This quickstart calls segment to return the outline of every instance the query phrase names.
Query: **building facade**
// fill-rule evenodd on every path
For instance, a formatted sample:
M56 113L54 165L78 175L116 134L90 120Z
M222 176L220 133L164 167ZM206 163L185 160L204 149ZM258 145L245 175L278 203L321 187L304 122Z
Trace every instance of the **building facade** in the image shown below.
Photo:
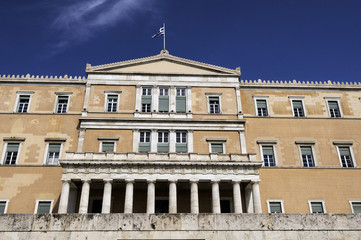
M359 132L361 128L361 84L324 82L240 81L240 69L229 69L176 57L163 50L160 54L144 58L96 66L86 65L87 78L75 77L1 76L0 115L2 123L0 133L0 149L2 153L0 172L0 213L193 213L361 213L361 150Z

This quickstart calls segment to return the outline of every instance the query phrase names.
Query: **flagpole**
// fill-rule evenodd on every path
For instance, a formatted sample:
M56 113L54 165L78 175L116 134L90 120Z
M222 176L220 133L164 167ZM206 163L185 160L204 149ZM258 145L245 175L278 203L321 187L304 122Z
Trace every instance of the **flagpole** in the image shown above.
M163 47L164 51L166 48L165 45L166 47L165 42L165 33L166 35L165 27L165 23L163 23L164 34L163 35Z

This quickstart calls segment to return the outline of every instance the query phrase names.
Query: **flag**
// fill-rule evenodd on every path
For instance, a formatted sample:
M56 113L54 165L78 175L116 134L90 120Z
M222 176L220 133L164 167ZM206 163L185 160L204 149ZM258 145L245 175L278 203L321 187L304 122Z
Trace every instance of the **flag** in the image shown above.
M165 31L164 27L161 27L158 32L159 33L157 33L151 37L154 38L155 38L161 35L164 35L164 31L165 33L164 29Z

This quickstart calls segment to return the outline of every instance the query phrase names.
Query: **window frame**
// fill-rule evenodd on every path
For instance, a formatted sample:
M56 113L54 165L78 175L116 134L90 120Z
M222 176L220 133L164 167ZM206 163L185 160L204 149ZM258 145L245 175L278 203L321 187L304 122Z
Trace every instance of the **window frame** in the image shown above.
M255 108L255 115L258 117L270 117L269 105L268 100L269 97L267 96L253 96ZM260 116L258 115L258 111L257 100L265 100L266 102L267 115L265 116Z
M208 142L209 146L209 153L214 154L226 154L226 148L225 144L227 141L227 139L225 138L207 138L206 141ZM222 148L223 152L222 153L214 152L212 150L212 144L222 144Z
M275 141L257 141L258 145L259 143L261 157L262 161L262 167L276 167L278 166L278 162L277 159L278 159L277 155L276 146L277 142ZM263 146L272 146L273 150L274 158L274 166L265 166L265 164L263 152Z
M302 168L314 168L318 166L317 162L316 157L314 146L315 143L313 142L297 142L297 141L295 142L298 148L299 154L300 159ZM302 151L301 148L304 147L310 147L311 149L311 150L313 161L314 166L310 167L311 166L304 166L303 161L302 155Z
M289 98L291 105L293 117L298 118L302 118L307 117L307 113L304 102L304 97L299 96L295 97L297 96L290 96L287 98ZM294 107L294 105L293 101L301 101L303 113L304 116L295 116Z
M343 118L343 112L341 107L340 98L338 97L327 97L323 98L325 99L328 112L329 116L329 118ZM331 115L329 103L331 101L336 101L338 106L338 109L340 113L340 117L332 117Z
M191 96L187 96L187 88L185 87L176 87L175 90L175 111L176 113L180 113L184 114L188 111L187 110L189 107L187 101L188 103L188 97L190 97ZM179 110L180 107L178 106L180 105L178 101L182 101L180 100L184 101L184 112L183 110ZM179 99L180 98L182 99Z
M115 153L116 151L116 145L117 147L116 141L112 140L100 140L99 143L99 152L102 153ZM105 142L109 142L110 144L110 142L114 144L113 147L113 151L108 152L104 152L103 149L103 143Z
M7 214L7 211L9 203L10 200L8 199L0 199L0 202L5 202L5 206L4 211L5 212L1 213L0 214Z
M17 96L16 101L13 112L16 113L20 113L18 114L25 113L29 113L30 108L31 104L32 97L34 94L34 92L32 91L20 91L16 92ZM23 95L29 95L29 100L27 110L26 112L18 112L18 110L20 102L20 96Z
M119 112L119 108L120 98L121 91L107 91L103 92L105 93L105 98L104 111L107 113L117 113ZM108 111L109 98L107 97L110 95L116 95L117 97L117 103L116 110L114 111Z
M222 99L221 100L222 93L206 93L208 109L208 114L216 115L218 114L222 114L222 103L221 105ZM211 111L211 107L210 98L212 98L213 97L217 97L218 99L218 105L219 111L217 112L212 113Z
M164 86L160 86L162 87L158 87L158 112L161 113L169 113L170 111L170 107L171 103L170 98L170 94L171 90L170 87ZM166 110L160 110L161 103L161 99L164 98L168 98L168 109ZM166 96L165 94L166 92Z
M338 157L340 164L341 168L355 168L357 167L354 154L353 153L352 147L353 143L352 142L348 143L336 142L334 142L332 143L336 146ZM340 151L339 147L347 147L349 149L351 158L353 165L352 167L343 167L342 162Z
M51 214L52 212L54 200L52 199L36 199L35 209L34 210L34 214ZM38 212L39 202L50 202L50 206L49 213L36 213Z
M140 112L143 113L151 113L152 111L153 100L153 96L154 92L152 87L148 86L142 86L141 89L141 101ZM152 103L143 103L143 96L151 97L150 98L150 102ZM148 105L145 107L145 111L143 111L143 105ZM149 106L149 110L148 108Z
M69 110L70 100L72 93L70 92L57 92L55 93L56 97L54 109L54 113L57 114L67 114ZM58 113L59 97L68 97L67 104L65 112L62 113Z
M57 141L47 141L45 152L44 161L43 160L43 165L50 166L58 166L60 165L59 160L60 158L61 160L61 156L63 148L63 142ZM50 144L60 144L60 147L58 160L58 164L48 164L49 147Z
M357 203L361 204L361 200L349 200L350 207L353 214L358 214L354 212L353 203Z
M271 203L275 202L280 203L281 208L281 212L278 213L274 212L272 213L279 214L285 213L284 208L284 200L276 199L270 199L265 201L267 202L268 213L271 213L271 209L270 204Z
M325 202L324 200L308 200L309 208L311 214L323 214L327 213L326 209ZM312 203L318 203L319 201L322 205L323 211L323 213L314 213L312 210Z
M8 166L17 165L18 163L19 158L22 145L22 142L25 140L19 141L16 140L12 141L8 141L4 140L5 143L2 155L2 158L1 165ZM17 155L15 162L15 164L5 164L5 159L7 151L7 147L9 143L18 143L19 145Z

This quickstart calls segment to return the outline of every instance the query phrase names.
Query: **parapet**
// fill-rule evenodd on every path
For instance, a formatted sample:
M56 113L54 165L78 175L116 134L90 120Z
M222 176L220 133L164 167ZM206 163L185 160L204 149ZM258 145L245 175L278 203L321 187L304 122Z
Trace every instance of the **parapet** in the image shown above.
M85 83L86 81L86 77L78 76L70 76L66 75L62 76L51 76L49 77L48 75L44 76L25 74L27 75L0 75L0 82L18 82L16 81L23 82L40 82L44 83L49 82L59 82L78 83Z

